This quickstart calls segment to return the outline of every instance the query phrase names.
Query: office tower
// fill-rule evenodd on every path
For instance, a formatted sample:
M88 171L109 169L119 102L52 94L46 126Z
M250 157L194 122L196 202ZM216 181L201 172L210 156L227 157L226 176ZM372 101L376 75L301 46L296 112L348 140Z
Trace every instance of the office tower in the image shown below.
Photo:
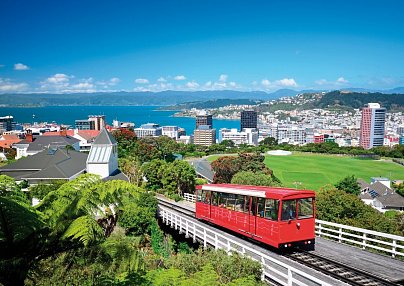
M200 125L199 128L194 130L194 144L197 145L209 146L216 143L216 129L212 129L207 125Z
M198 127L202 125L209 126L210 130L213 126L212 121L212 115L206 113L206 111L201 111L196 117L196 129L198 129Z
M257 112L252 110L241 111L241 121L240 119L241 127L241 131L245 128L253 128L257 129Z
M377 146L383 146L384 137L385 123L386 109L380 107L380 104L376 103L368 103L362 110L361 124L360 133L360 145L365 149L370 149Z

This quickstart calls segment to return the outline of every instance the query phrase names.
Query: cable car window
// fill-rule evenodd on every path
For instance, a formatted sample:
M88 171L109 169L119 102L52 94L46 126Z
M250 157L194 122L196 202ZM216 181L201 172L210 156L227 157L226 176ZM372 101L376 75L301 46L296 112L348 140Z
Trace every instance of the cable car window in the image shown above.
M212 206L218 206L218 193L216 192L212 192L211 195L211 202Z
M198 190L197 193L197 202L201 202L203 201L202 198L204 194L205 191L203 190Z
M245 202L245 196L241 195L236 195L235 202L235 211L244 212Z
M236 196L235 194L226 194L225 205L226 208L230 210L235 210L235 206Z
M296 200L286 200L282 201L282 214L281 219L282 221L294 219L296 218Z
M314 213L313 210L313 198L307 198L303 199L299 199L298 202L298 217L299 219L304 218L312 218Z
M265 214L264 208L265 206L265 198L258 198L257 201L258 201L257 203L258 209L257 216L261 217L263 218Z
M250 202L250 198L249 196L245 196L244 212L245 213L249 214L247 213L249 213Z
M210 191L206 191L204 192L205 194L202 198L204 203L209 204L210 204Z
M279 204L279 200L270 199L266 199L265 206L265 218L276 221L278 220Z
M218 206L224 208L225 208L226 198L227 200L227 194L225 193L218 193Z
M256 202L257 198L256 197L252 197L252 200L250 213L251 215L256 216L257 210L257 206Z

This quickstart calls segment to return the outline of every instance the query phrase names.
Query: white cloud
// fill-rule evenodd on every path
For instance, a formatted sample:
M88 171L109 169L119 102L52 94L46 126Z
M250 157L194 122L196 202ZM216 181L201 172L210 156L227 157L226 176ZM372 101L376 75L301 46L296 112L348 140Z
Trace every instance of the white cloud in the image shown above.
M183 75L178 75L173 78L176 80L186 80L186 77Z
M339 77L337 80L337 82L341 84L345 84L349 82L348 80L344 79L344 77Z
M272 84L271 83L268 79L263 79L261 82L261 83L264 87L268 87Z
M233 88L236 88L237 86L237 84L233 81L229 83L229 86Z
M221 74L219 77L219 81L222 82L226 82L228 78L228 75L226 74Z
M205 87L211 87L212 85L212 81L209 81L205 83Z
M161 77L156 80L159 82L167 82L167 80L163 77Z
M27 65L20 63L16 63L18 64L14 64L14 70L28 70L30 69Z
M69 82L69 79L72 77L65 74L58 73L46 79L46 82L54 84L57 84Z
M109 80L109 85L113 85L111 86L118 84L120 81L120 79L116 77L114 77Z
M286 78L279 80L275 81L275 85L283 87L296 87L298 86L296 82L293 78Z
M199 84L195 81L190 81L192 82L188 82L186 83L186 87L190 88L191 89L195 89L199 87Z
M135 83L140 84L148 84L149 82L149 80L147 79L141 78L139 78L135 80Z
M18 92L27 90L28 86L28 84L26 83L15 83L10 80L11 79L6 79L0 78L0 92Z

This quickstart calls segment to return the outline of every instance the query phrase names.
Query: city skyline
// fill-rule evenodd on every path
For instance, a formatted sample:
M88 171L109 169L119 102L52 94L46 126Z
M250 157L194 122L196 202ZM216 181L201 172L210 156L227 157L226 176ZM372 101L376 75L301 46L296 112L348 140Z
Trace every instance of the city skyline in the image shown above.
M297 1L251 1L247 2L221 1L192 1L192 3L155 1L144 3L125 1L113 6L106 1L87 1L80 3L43 1L39 2L1 1L0 8L3 14L0 20L0 93L23 92L86 92L120 90L131 91L194 90L253 90L272 91L283 88L300 89L336 89L354 87L374 89L387 89L404 85L403 65L399 63L404 57L404 28L400 20L404 2L391 1L359 2L340 1L336 3L316 1L305 2Z

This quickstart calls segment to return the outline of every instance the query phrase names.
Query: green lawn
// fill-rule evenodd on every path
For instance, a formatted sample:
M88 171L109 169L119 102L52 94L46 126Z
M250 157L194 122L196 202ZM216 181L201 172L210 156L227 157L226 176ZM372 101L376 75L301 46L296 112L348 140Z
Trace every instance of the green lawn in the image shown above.
M368 160L345 156L328 155L304 153L294 153L293 155L287 156L266 156L265 163L282 182L285 186L317 190L322 186L326 184L333 184L345 177L349 175L354 175L370 183L370 178L379 176L388 177L392 180L399 179L404 179L404 167L390 161L376 160ZM207 159L212 161L220 156L213 156Z

